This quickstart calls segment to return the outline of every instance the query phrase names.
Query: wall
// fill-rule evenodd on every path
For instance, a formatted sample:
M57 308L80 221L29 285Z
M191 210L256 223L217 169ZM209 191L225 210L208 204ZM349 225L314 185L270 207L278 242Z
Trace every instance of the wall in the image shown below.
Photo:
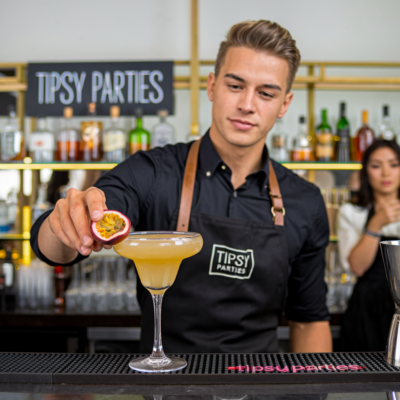
M0 62L34 61L143 60L188 59L190 55L190 0L178 0L71 0L64 2L57 0L0 0ZM398 17L400 13L400 2L396 0L338 0L334 1L316 0L199 0L199 42L201 59L215 59L219 44L232 24L247 19L272 19L286 27L297 41L303 60L370 61L400 61L400 52L397 42L400 32ZM362 108L370 109L372 126L378 129L382 104L390 103L394 128L400 133L400 92L354 92L318 91L316 97L316 121L322 107L328 108L332 124L336 121L338 114L338 103L344 99L348 104L348 113L353 133L360 124ZM184 141L190 125L189 91L176 91L176 115L169 120L177 129L177 140ZM304 90L296 90L293 104L283 122L285 131L290 135L296 134L298 115L306 113L306 94ZM211 106L204 90L200 95L200 107L201 129L206 130L210 124ZM336 75L343 74L400 75L400 70L351 70L331 72ZM145 118L145 125L151 127L156 121L156 117ZM59 121L49 121L52 128L57 129ZM126 119L125 123L128 128L133 121ZM202 68L202 75L211 69ZM187 68L176 72L187 73Z

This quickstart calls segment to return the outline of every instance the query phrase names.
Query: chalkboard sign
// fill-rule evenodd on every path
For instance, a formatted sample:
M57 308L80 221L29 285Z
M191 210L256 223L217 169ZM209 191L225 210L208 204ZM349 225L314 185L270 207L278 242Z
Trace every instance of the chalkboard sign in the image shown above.
M173 64L170 60L166 62L109 62L67 63L28 63L28 87L26 103L26 116L62 116L64 107L69 106L73 108L75 115L79 116L87 115L87 105L91 102L96 102L97 115L109 115L109 108L113 105L118 105L122 115L133 115L136 108L142 108L144 115L156 115L158 110L163 109L168 110L169 114L173 114Z

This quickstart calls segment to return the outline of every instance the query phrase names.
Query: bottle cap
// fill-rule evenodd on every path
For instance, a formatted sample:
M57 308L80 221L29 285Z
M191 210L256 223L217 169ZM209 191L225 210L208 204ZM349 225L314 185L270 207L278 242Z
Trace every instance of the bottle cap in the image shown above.
M73 117L73 108L71 107L65 107L63 112L64 116L64 118L69 119Z
M157 111L158 116L163 117L164 117L168 116L169 112L168 114L168 110L162 109Z
M345 112L346 108L346 103L342 102L340 104L340 110L341 112Z
M383 108L383 115L384 117L389 116L389 107L388 105L384 105Z
M110 116L113 118L118 118L120 115L120 107L118 106L111 106L110 109Z
M367 110L363 110L362 113L362 122L364 125L368 124L369 114Z
M300 116L299 119L299 123L303 124L307 121L306 120L305 116Z
M93 115L96 114L96 103L92 102L88 104L88 113Z
M141 118L143 115L143 109L141 108L136 108L134 111L134 113L137 118Z

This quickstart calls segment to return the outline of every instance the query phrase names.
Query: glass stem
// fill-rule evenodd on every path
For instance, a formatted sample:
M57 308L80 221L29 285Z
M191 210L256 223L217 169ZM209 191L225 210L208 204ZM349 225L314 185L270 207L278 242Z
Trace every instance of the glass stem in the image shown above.
M165 356L163 349L162 343L161 332L161 312L163 296L162 294L153 294L152 296L154 308L154 339L153 350L150 358L164 358Z

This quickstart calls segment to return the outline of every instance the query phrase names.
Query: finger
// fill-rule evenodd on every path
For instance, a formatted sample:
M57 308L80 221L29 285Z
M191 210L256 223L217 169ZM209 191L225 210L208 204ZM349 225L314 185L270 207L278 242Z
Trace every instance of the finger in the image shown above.
M58 217L58 212L56 211L51 213L48 219L49 226L51 231L67 246L73 249L73 250L77 250L73 244L68 238L63 231L60 221Z
M64 233L68 239L73 245L77 251L84 255L90 255L91 249L86 246L83 246L80 238L75 227L74 223L71 218L70 213L70 208L67 201L62 201L64 202L59 201L56 208L58 212L61 226Z
M83 197L81 193L77 193L76 195L70 196L68 205L69 210L69 214L75 229L80 239L81 245L89 248L92 244L93 240L89 225L89 221L87 216L86 205Z
M106 203L106 199L103 191L99 189L92 187L85 191L85 202L88 208L89 214L92 220L97 222L101 220L103 216L103 211L107 208Z
M103 246L104 248L109 250L110 249L112 248L112 245L108 245L104 244Z
M96 252L100 252L103 248L102 244L98 242L95 239L92 244L91 249Z

